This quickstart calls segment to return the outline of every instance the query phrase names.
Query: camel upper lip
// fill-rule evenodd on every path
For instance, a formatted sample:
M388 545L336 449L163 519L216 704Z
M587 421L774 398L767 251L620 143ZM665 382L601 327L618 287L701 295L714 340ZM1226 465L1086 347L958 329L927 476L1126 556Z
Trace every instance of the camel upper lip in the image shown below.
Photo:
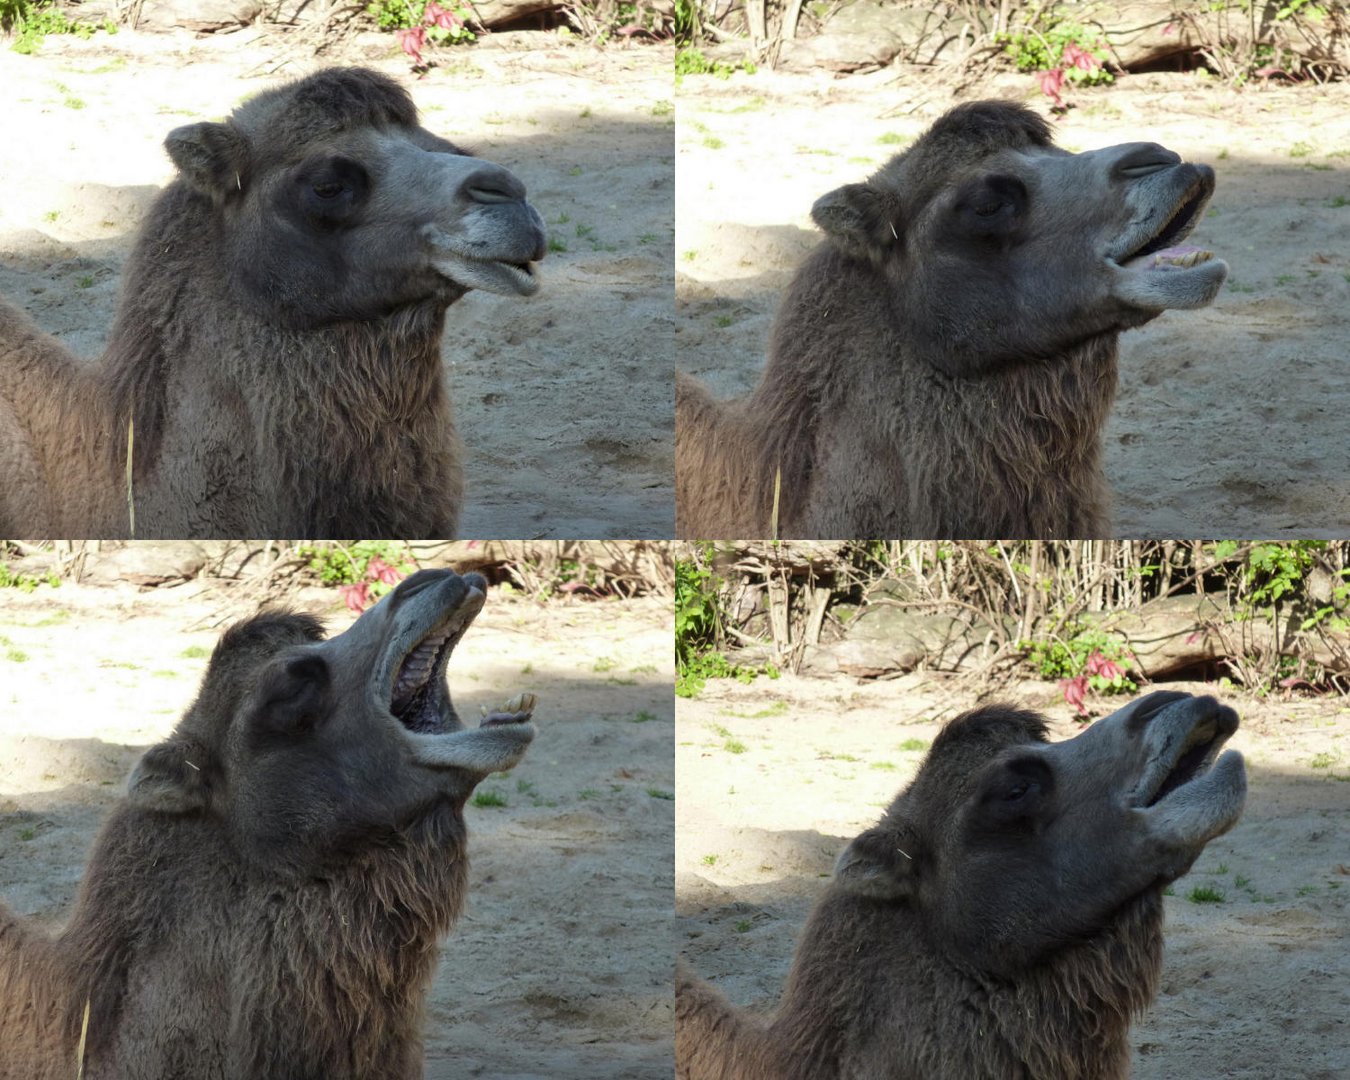
M1174 791L1208 773L1224 745L1238 728L1237 714L1230 709L1219 709L1194 720L1184 737L1167 748L1162 758L1152 765L1141 789L1136 793L1135 805L1142 807L1155 806Z
M1190 169L1194 175L1175 203L1172 211L1159 227L1145 236L1132 238L1124 254L1112 259L1120 265L1130 264L1166 250L1185 238L1194 228L1215 188L1214 174L1209 168L1200 166L1176 166ZM1164 260L1158 265L1166 267L1168 263Z

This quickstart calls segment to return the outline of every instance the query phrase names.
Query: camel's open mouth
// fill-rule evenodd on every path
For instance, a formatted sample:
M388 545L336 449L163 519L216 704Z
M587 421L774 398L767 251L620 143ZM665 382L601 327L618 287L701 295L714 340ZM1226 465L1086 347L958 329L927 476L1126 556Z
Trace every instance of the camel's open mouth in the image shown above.
M436 626L411 649L398 665L391 690L390 710L405 728L413 732L430 733L448 729L444 675L450 654L463 632L464 626L455 627L453 618L448 618Z
M1156 771L1149 786L1155 790L1141 792L1140 806L1153 807L1173 792L1207 774L1215 762L1223 746L1237 729L1238 722L1236 713L1229 709L1221 709L1214 713L1197 719L1179 745L1169 749L1171 760L1161 763L1163 767Z
M1195 247L1174 246L1193 230L1214 189L1213 173L1206 169L1198 172L1193 182L1183 195L1175 208L1159 230L1119 261L1120 265L1133 269L1169 271L1192 268L1213 258L1213 252Z

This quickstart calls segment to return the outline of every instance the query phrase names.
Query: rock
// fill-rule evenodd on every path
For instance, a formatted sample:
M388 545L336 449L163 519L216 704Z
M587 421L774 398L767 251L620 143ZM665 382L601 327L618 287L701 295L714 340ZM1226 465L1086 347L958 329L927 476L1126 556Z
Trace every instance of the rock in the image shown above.
M843 73L886 66L898 56L914 52L932 35L942 29L942 19L937 12L924 8L898 8L873 0L855 0L834 14L816 36L783 43L779 65L782 70L801 71L824 69Z
M165 541L132 543L101 554L89 560L84 578L86 582L107 584L122 581L146 587L177 583L197 576L208 560L207 550L198 543L187 541Z
M263 11L263 0L145 0L134 28L153 31L164 31L181 28L199 32L209 32L246 25L254 21Z

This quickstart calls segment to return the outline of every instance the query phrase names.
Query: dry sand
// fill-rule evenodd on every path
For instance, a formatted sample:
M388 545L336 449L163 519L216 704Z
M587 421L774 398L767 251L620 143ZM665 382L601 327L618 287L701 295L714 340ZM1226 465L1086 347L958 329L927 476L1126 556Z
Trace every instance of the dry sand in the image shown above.
M673 535L672 468L673 90L669 47L590 49L545 33L497 35L486 45L440 52L440 67L419 81L386 35L362 38L325 62L360 62L397 77L411 90L428 128L516 171L548 225L554 249L542 265L544 289L530 301L474 292L451 308L443 356L467 453L468 494L460 531L466 538L658 538ZM36 57L0 49L0 83L6 94L0 125L0 291L83 356L97 356L115 308L118 275L150 198L173 174L161 141L176 125L221 117L244 97L319 65L274 32L250 29L229 35L98 34L92 40L50 36Z
M428 1080L489 1077L499 1080L649 1080L670 1076L672 1003L670 982L673 813L671 613L668 601L583 602L561 598L542 604L492 591L487 606L452 657L449 683L466 717L520 689L538 692L537 737L523 762L505 779L491 778L480 787L503 795L506 808L467 808L471 867L468 911L446 942L429 1005ZM92 838L141 751L166 735L193 696L221 626L253 610L253 602L215 584L195 583L141 593L129 585L0 590L0 897L16 911L55 926L69 910ZM286 599L324 614L335 633L351 622L332 590L309 589Z
M1230 744L1243 752L1249 768L1249 794L1244 817L1230 833L1210 843L1190 873L1175 883L1166 901L1166 950L1161 992L1151 1011L1132 1029L1135 1079L1330 1080L1350 1073L1350 863L1345 827L1350 804L1350 706L1344 698L1279 703L1234 699L1243 725ZM717 983L736 1004L772 1007L781 991L799 930L845 842L873 823L918 767L924 751L903 748L909 739L927 747L942 723L973 704L970 692L919 675L888 682L783 677L777 681L715 681L695 700L678 700L676 714L677 840L676 847L677 941L697 972ZM1001 695L1047 712L1055 739L1079 730L1055 685L1031 681ZM1192 903L1187 896L1199 885L1222 891L1222 903ZM1217 692L1204 684L1168 684L1192 692Z
M1130 141L1155 141L1217 169L1219 186L1193 241L1213 248L1230 266L1230 281L1213 307L1197 312L1171 312L1122 338L1120 395L1105 434L1105 470L1115 493L1113 537L1199 535L1332 536L1350 532L1350 140L1350 88L1255 88L1242 92L1206 84L1189 75L1123 77L1111 88L1072 92L1077 107L1056 124L1058 142L1075 152ZM918 77L882 73L839 80L824 74L686 78L677 92L677 353L679 366L701 376L723 397L744 394L758 379L776 301L796 266L821 237L808 218L814 199L840 185L863 180L957 100ZM1028 77L1011 75L968 90L967 97L1005 96L1047 107Z

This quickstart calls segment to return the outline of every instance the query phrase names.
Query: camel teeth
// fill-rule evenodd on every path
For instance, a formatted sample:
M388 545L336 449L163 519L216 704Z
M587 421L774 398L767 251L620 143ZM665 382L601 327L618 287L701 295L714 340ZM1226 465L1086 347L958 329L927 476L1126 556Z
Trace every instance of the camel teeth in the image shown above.
M532 693L524 693L513 696L504 706L502 711L507 713L532 712L536 703L536 695Z
M1153 266L1158 267L1168 267L1190 268L1201 263L1206 262L1213 258L1213 253L1205 250L1196 250L1179 255L1170 256L1160 253L1155 256Z

